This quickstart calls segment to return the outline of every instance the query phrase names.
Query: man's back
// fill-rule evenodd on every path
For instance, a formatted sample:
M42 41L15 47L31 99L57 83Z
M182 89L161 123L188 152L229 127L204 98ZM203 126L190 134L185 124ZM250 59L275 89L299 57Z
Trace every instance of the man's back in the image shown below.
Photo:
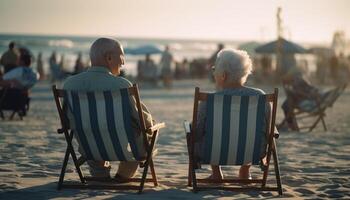
M64 82L63 89L69 90L90 91L98 91L118 89L125 88L132 86L131 82L126 79L121 77L117 77L110 73L108 69L104 67L92 67L87 70L87 71L71 77L69 78Z

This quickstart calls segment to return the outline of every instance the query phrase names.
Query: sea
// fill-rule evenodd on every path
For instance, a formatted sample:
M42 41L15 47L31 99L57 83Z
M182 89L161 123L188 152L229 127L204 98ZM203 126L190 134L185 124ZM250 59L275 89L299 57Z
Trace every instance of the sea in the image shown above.
M91 45L99 36L71 36L35 35L13 34L0 34L0 55L7 51L8 45L11 41L15 41L18 47L26 47L32 53L33 59L32 67L36 70L36 59L38 54L42 52L42 58L44 66L44 70L45 74L50 74L49 64L48 60L52 53L56 51L59 63L63 58L63 69L68 72L73 72L75 63L79 53L83 54L82 55L83 62L86 66L90 66L89 53L89 49ZM255 53L255 48L269 41L267 41L223 40L168 39L144 38L110 37L120 41L124 48L129 48L131 49L146 46L153 46L161 50L165 49L165 46L169 46L170 50L174 57L175 62L181 62L185 59L190 62L194 59L208 59L217 49L218 44L222 43L225 47L245 50L255 61L259 59L259 55ZM298 64L302 68L306 75L310 75L316 71L316 56L309 54L300 54L295 56ZM137 76L137 61L145 58L145 55L135 55L125 54L126 64L122 67L127 76ZM157 64L160 60L160 54L152 54L151 57ZM311 47L309 44L301 44L306 48ZM273 58L273 68L276 63ZM252 66L256 68L259 66Z
M48 59L55 50L58 56L58 63L63 57L63 69L69 72L73 71L76 59L79 53L82 53L84 62L87 66L90 65L89 60L89 49L91 45L98 37L76 36L57 36L35 35L0 34L0 54L3 54L8 48L8 44L14 40L19 47L25 47L30 50L33 56L33 62L32 67L36 69L36 57L41 52L44 65L44 70L46 74L50 74ZM151 45L163 50L168 45L173 55L176 62L182 62L184 58L190 61L199 58L208 58L216 51L218 43L223 43L227 47L237 48L238 45L244 43L244 41L230 41L208 40L191 40L169 39L130 38L115 38L121 42L124 48L135 48L147 45ZM136 67L138 60L144 59L145 55L131 55L125 54L126 63L123 68L127 75L134 76L137 74ZM151 58L157 63L160 59L160 54L155 54Z

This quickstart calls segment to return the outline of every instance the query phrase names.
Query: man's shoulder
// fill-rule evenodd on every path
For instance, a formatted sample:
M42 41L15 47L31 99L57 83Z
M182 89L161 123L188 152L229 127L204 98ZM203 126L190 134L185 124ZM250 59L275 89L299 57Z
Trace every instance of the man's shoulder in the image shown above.
M117 84L119 84L124 87L131 87L133 84L127 79L123 77L117 76L119 77L114 77L115 80Z
M128 79L121 77L116 77L112 75L93 77L86 73L87 72L82 72L82 73L72 76L66 79L63 84L63 89L67 89L68 90L73 89L77 89L82 88L91 90L105 90L121 88L127 88L132 86L132 84ZM84 86L81 85L86 85Z
M63 83L63 89L73 89L75 85L80 83L81 75L82 74L76 74L78 75L74 75L67 78Z

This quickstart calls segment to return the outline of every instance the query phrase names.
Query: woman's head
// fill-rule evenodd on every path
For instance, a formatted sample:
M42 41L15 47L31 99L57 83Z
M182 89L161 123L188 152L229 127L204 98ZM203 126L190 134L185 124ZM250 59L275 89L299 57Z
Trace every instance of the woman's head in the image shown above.
M214 75L216 84L218 88L223 88L228 87L231 85L243 85L246 81L248 76L252 71L252 62L247 52L239 50L231 49L223 49L218 53L214 68Z
M31 64L32 60L32 56L29 50L25 48L19 48L20 56L19 61L19 65L21 66L25 66L29 67Z

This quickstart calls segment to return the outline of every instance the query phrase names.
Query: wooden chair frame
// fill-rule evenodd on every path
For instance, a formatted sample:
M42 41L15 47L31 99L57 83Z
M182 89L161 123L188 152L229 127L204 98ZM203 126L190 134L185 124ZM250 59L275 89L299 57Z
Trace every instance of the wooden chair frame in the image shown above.
M309 130L306 132L311 132L317 126L319 122L321 122L324 129L324 131L328 131L327 126L325 122L325 118L326 114L325 112L327 108L332 106L336 101L340 94L339 94L330 105L324 106L321 105L322 103L320 99L315 99L316 105L316 110L311 112L304 111L296 108L293 109L293 113L290 113L291 117L295 118L295 125L296 131L299 131L307 129ZM297 122L302 119L308 118L312 118L313 116L315 120L310 126L306 126L300 127L299 126ZM287 87L289 86L285 84L283 86L288 100L288 96L291 95L292 91ZM344 91L347 85L345 84L336 88L334 88L340 92L340 93ZM288 102L289 106L291 107L295 106L290 102ZM285 119L281 122L284 123L286 119ZM306 95L304 99L307 99Z
M277 106L278 93L278 89L276 87L273 94L267 94L267 101L272 103L272 109L271 118L269 121L269 127L267 127L269 135L268 140L268 150L266 156L266 161L264 164L263 177L259 179L225 179L221 180L205 179L200 179L196 178L195 166L191 163L195 163L194 152L194 140L196 132L195 126L192 126L190 136L188 137L187 144L189 144L189 159L188 182L188 186L192 186L194 193L201 190L214 189L236 191L240 192L253 190L258 191L277 191L281 195L283 194L279 168L276 143L275 139L277 139L279 135L274 133L274 128L268 128L271 127L275 127L275 122ZM206 101L209 93L201 92L200 93L200 89L196 86L194 99L193 120L193 124L197 124L197 116L199 101ZM276 187L268 187L266 186L270 163L271 159L271 154L272 156L274 165L274 169L276 177ZM209 184L220 183L248 184L257 183L262 185L259 186L246 186L242 187L232 186L224 187L226 186L200 186L199 183L205 183Z
M159 123L148 128L146 128L140 100L138 87L135 83L132 87L128 88L129 94L135 97L141 128L141 133L144 137L144 144L146 148L146 157L144 161L140 162L140 167L144 168L141 178L135 178L123 179L123 183L128 182L139 182L140 186L120 184L116 178L101 178L84 176L80 166L85 163L86 159L82 157L78 158L77 157L72 144L74 132L70 129L68 120L63 107L63 99L65 91L60 89L56 89L56 85L51 86L59 115L62 127L56 130L60 134L64 134L67 145L62 167L57 187L58 190L65 188L88 189L101 189L124 190L137 190L140 195L143 191L145 182L153 182L154 186L158 186L158 183L154 166L152 155L154 149L157 136L161 128L165 127L165 123ZM80 183L65 183L64 178L68 161L70 156L72 157L75 167L80 179ZM146 178L147 176L148 168L150 168L152 178ZM150 140L147 139L147 135L151 136Z

